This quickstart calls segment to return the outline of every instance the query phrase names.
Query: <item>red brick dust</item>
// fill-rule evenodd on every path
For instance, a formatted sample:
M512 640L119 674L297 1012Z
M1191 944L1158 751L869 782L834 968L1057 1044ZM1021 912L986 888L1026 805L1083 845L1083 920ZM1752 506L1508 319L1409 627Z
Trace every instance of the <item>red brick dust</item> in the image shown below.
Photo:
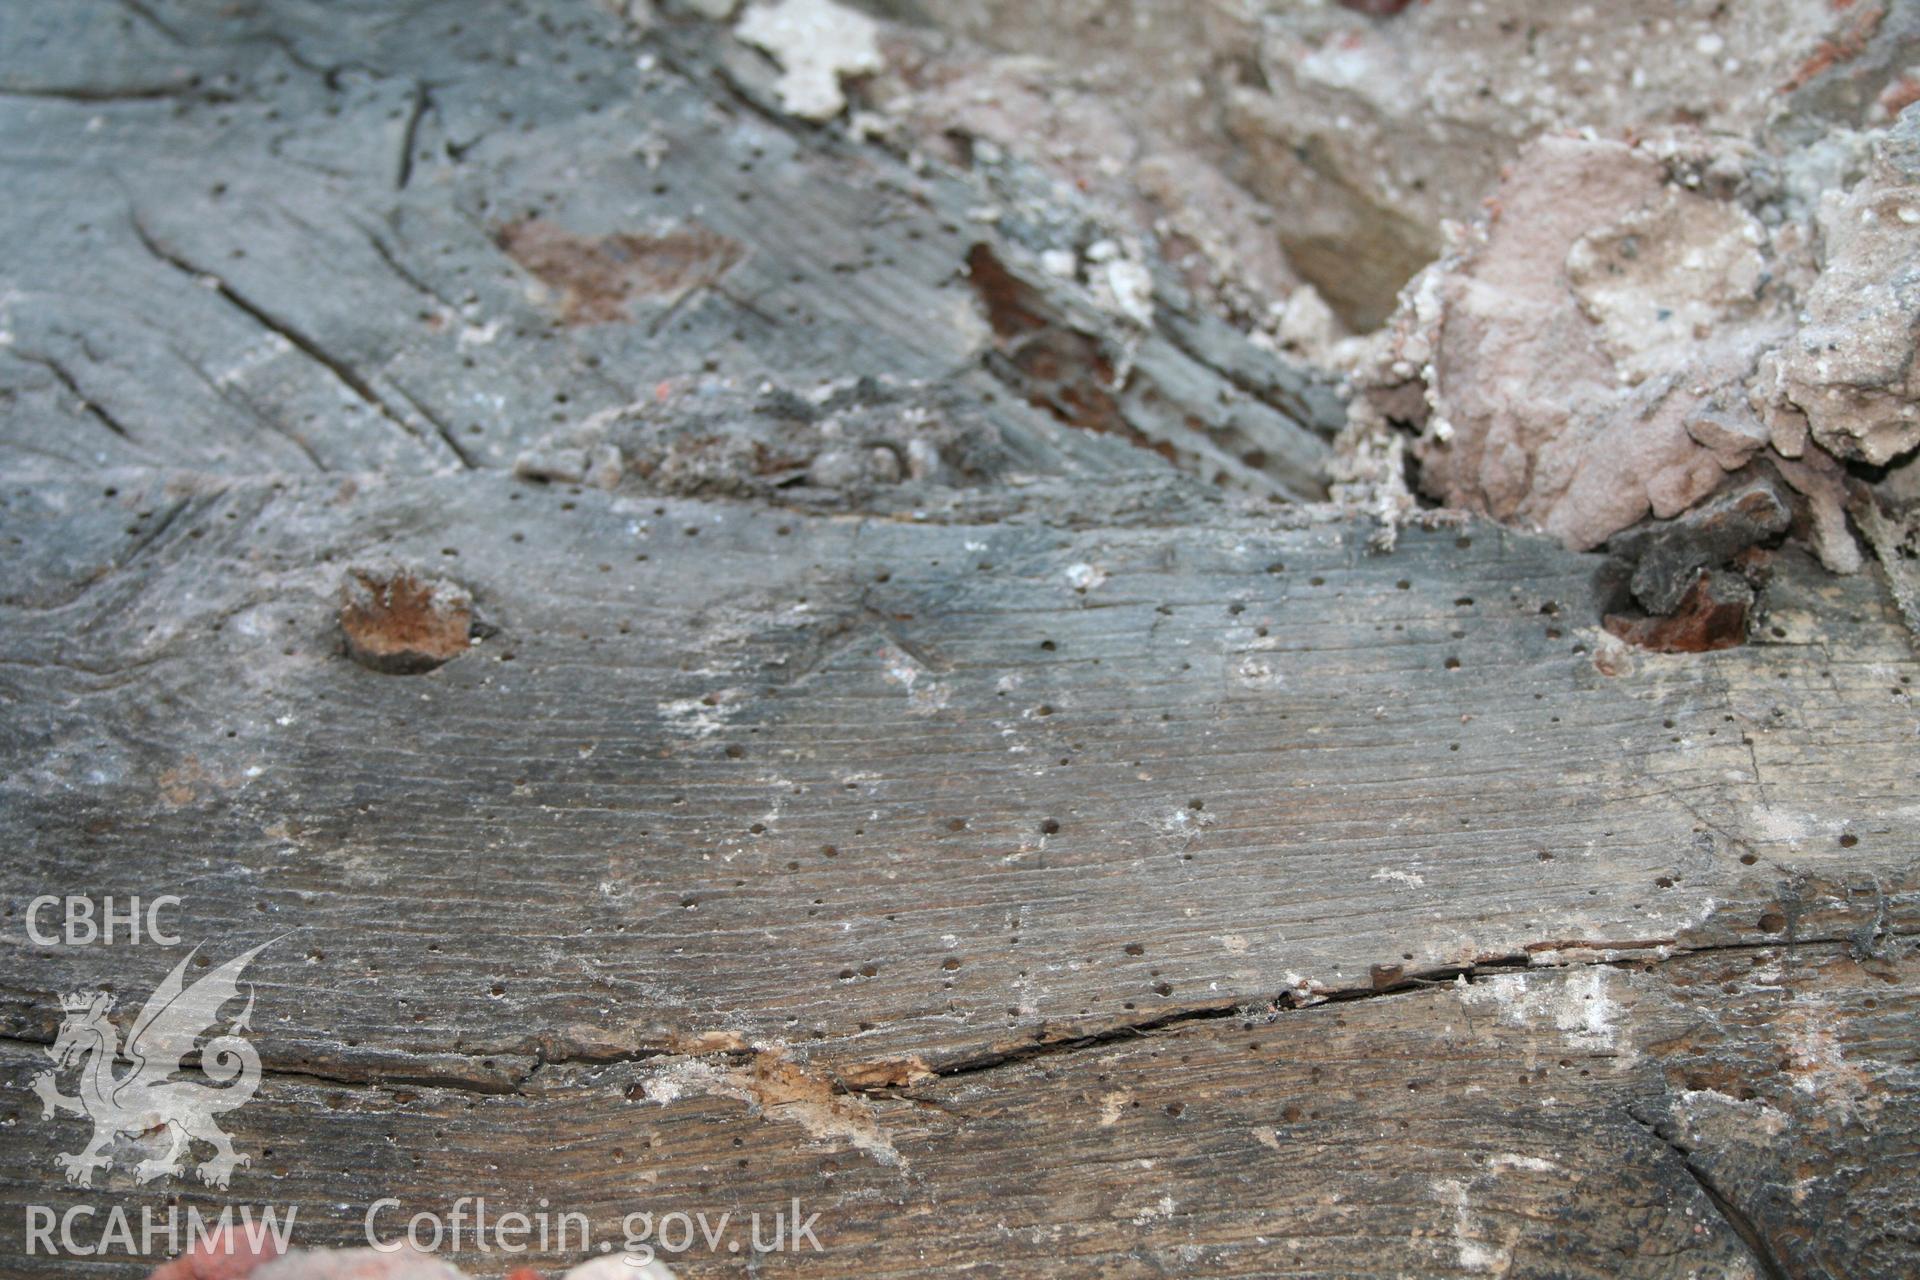
M969 281L981 302L1001 352L1030 403L1076 429L1119 436L1175 462L1177 454L1170 442L1153 440L1129 423L1115 394L1117 374L1097 337L1077 331L1053 311L1041 292L1011 271L987 244L979 243L971 247L966 259Z
M596 237L579 236L543 219L531 218L499 227L494 236L499 248L558 295L562 322L573 326L628 320L627 303L635 298L660 297L675 300L695 289L713 286L746 255L741 243L699 225L659 235L613 233Z
M255 1267L280 1256L280 1250L269 1238L256 1245L240 1232L222 1228L193 1245L185 1255L161 1266L151 1273L149 1280L238 1280L249 1275Z
M1833 36L1818 43L1813 52L1780 90L1783 94L1796 91L1828 71L1859 56L1873 38L1886 14L1886 8L1876 4L1859 9ZM1852 7L1852 0L1834 0L1833 9L1839 12Z

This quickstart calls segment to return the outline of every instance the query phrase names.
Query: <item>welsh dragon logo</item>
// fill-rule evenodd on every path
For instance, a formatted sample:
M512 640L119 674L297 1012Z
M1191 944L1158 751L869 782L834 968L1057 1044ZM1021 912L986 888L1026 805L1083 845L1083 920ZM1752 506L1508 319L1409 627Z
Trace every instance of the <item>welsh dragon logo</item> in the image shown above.
M176 1078L203 1032L214 1029L221 1007L239 995L240 975L267 942L225 963L188 987L183 977L198 948L181 960L147 1000L132 1028L123 1052L107 1015L113 1001L105 992L81 992L61 998L65 1018L48 1053L57 1066L34 1077L32 1087L43 1103L43 1118L63 1112L92 1120L94 1136L80 1153L56 1155L69 1183L90 1187L93 1172L112 1163L105 1150L119 1134L145 1135L163 1129L170 1145L164 1156L140 1161L134 1171L140 1184L181 1172L195 1140L212 1146L216 1155L200 1164L197 1174L206 1185L225 1189L234 1169L251 1161L237 1152L214 1118L244 1105L258 1089L261 1065L255 1049L240 1033L248 1029L254 997L249 983L246 1006L226 1031L199 1044L201 1072L214 1084ZM80 1066L78 1098L59 1093L57 1073ZM129 1065L123 1073L116 1070L122 1059Z

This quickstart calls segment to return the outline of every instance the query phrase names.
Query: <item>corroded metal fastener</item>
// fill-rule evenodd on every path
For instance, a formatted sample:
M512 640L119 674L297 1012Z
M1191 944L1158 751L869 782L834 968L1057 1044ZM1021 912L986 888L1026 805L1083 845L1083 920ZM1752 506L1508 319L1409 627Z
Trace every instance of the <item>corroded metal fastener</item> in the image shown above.
M342 587L340 622L349 655L363 667L389 674L416 674L436 668L465 651L471 642L473 620L471 595L452 581L423 578L410 570L350 569Z

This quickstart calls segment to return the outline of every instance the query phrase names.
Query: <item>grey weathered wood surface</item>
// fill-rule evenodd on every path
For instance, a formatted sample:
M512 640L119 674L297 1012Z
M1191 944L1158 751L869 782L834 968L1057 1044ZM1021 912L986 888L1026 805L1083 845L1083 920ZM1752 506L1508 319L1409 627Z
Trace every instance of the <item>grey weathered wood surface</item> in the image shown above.
M5 1029L0 1245L9 1274L71 1274L75 1265L19 1257L22 1203L298 1202L309 1243L351 1243L373 1195L577 1203L604 1226L632 1208L763 1208L797 1195L822 1213L823 1256L759 1261L824 1274L1390 1274L1903 1275L1914 1267L1916 829L1914 655L1880 588L1782 556L1757 645L1698 657L1621 654L1597 629L1596 562L1505 529L1433 521L1381 553L1366 519L1239 498L1304 492L1327 419L1322 390L1163 288L1159 326L1132 331L1027 264L1020 222L971 219L986 185L776 117L686 29L639 39L592 6L82 4L7 8L0 81L8 173L0 352L0 703L0 1027ZM131 1186L129 1146L105 1191L65 1189L51 1161L85 1126L42 1119L25 1085L59 1022L59 992L108 984L131 1004L179 958L166 948L36 947L23 934L26 902L40 893L181 894L183 932L221 959L263 940L254 1028L269 1079L233 1128L255 1159L226 1192ZM517 456L598 412L642 402L654 429L760 430L767 400L862 376L848 411L903 449L926 411L966 446L938 475L864 491L713 475L676 487L630 472L614 490L514 479ZM744 247L713 286L625 299L622 322L571 325L499 238L531 213L582 238L701 226ZM403 563L469 588L486 638L431 675L380 676L342 657L335 610L348 567ZM1054 355L1136 369L1090 432L1074 429L1085 368L1047 385L964 265L981 243L1014 271ZM688 1273L738 1274L738 1258L689 1256Z
M1046 1054L928 1082L904 1093L839 1097L833 1111L783 1082L744 1080L740 1096L672 1095L677 1067L662 1063L548 1065L507 1096L411 1085L349 1086L295 1075L274 1081L270 1102L234 1114L236 1141L260 1154L250 1184L323 1226L314 1242L360 1243L360 1223L337 1208L397 1196L381 1227L483 1194L498 1212L548 1201L589 1215L593 1241L623 1239L622 1220L636 1210L772 1211L797 1199L820 1217L821 1255L763 1259L761 1270L857 1274L1162 1274L1903 1275L1912 1259L1914 1196L1911 1028L1916 996L1911 964L1853 960L1841 945L1735 949L1636 966L1510 973L1256 1019L1197 1020L1153 1035ZM680 1264L688 1274L736 1274L739 1261L693 1254ZM9 1086L22 1083L35 1063L12 1049L0 1061ZM854 1134L879 1155L817 1136Z

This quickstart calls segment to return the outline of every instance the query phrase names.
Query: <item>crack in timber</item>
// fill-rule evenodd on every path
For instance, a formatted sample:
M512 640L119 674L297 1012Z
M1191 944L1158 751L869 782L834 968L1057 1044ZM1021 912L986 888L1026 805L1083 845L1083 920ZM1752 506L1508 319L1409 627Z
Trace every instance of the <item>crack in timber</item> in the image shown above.
M1724 943L1645 956L1607 956L1554 966L1534 963L1539 946L1460 965L1400 974L1385 984L1323 990L1304 1001L1288 991L1272 998L1240 996L1162 1011L1152 1016L1047 1038L1046 1026L1034 1029L1032 1042L965 1054L927 1064L925 1075L909 1085L848 1083L841 1076L875 1064L855 1060L824 1071L838 1093L913 1103L912 1090L930 1082L974 1075L1043 1058L1061 1056L1199 1023L1237 1018L1268 1023L1322 1006L1386 998L1413 998L1484 975L1511 973L1548 975L1578 968L1599 967L1649 970L1686 957L1848 945L1849 938L1838 933L1785 941ZM262 1063L262 1078L354 1089L428 1088L492 1097L521 1096L544 1069L560 1067L595 1067L658 1061L719 1058L747 1060L777 1051L745 1046L692 1054L664 1044L597 1051L562 1046L558 1052L444 1050L437 1056L490 1064L487 1072L463 1073L442 1069L423 1059L386 1069L378 1064ZM50 1035L20 1030L0 1034L0 1045L25 1050L41 1049L53 1043ZM1612 950L1631 951L1637 944L1614 944ZM404 1061L408 1052L396 1049L388 1056ZM1920 936L1901 930L1891 937Z
M1676 1155L1686 1171L1751 1256L1758 1271L1765 1280L1788 1280L1789 1273L1747 1212L1716 1185L1709 1174L1694 1158L1694 1150L1683 1145L1665 1131L1659 1123L1642 1114L1637 1106L1630 1104L1623 1108L1630 1120Z
M197 283L209 286L220 298L268 331L277 335L328 372L360 400L411 439L420 441L420 434L350 364L333 355L309 336L252 301L216 273L209 272L162 246L136 214L129 214L132 228L140 244L153 258Z

